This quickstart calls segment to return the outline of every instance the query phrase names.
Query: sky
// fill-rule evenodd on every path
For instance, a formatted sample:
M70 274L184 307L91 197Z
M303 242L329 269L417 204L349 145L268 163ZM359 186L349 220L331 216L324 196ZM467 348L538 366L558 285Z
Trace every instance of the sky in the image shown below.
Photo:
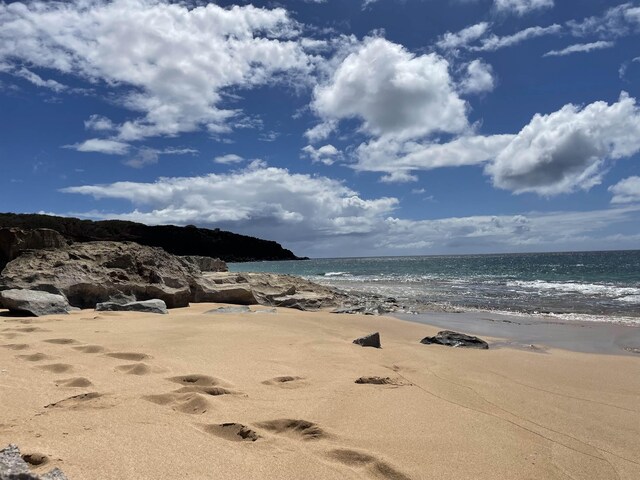
M636 249L640 246L640 1L484 0L330 0L246 1L77 0L0 2L0 211L51 214L93 219L124 219L150 224L198 225L275 240L299 255L319 257Z

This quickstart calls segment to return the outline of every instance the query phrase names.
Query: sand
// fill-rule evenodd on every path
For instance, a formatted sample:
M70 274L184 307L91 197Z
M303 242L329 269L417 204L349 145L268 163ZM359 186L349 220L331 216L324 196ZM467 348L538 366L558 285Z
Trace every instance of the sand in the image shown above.
M203 314L218 305L200 304L163 315L82 311L70 315L35 318L0 317L0 445L15 443L34 460L36 472L59 467L72 479L448 479L640 479L640 356L585 353L554 348L540 349L510 348L500 336L487 339L503 346L485 351L421 345L418 340L440 328L391 318L302 312L284 309L260 313ZM381 333L383 349L364 348L351 344L353 338L376 331Z

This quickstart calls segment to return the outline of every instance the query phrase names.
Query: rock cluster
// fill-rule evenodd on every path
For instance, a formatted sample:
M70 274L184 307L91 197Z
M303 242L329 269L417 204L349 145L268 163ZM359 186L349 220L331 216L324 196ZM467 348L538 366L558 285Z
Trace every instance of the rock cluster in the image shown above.
M228 272L227 263L218 258L214 258L205 256L190 255L181 257L188 262L193 264L197 266L202 272Z
M62 471L56 468L43 475L37 475L30 472L29 464L24 459L16 445L11 444L0 451L0 480L68 480Z

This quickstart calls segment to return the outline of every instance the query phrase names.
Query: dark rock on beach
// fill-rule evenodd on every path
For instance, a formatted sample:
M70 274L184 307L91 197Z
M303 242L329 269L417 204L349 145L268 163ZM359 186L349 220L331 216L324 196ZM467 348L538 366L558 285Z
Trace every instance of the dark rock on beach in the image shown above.
M380 337L379 333L377 332L355 339L352 343L360 345L364 347L368 347L381 348Z
M0 451L0 480L67 480L67 478L61 470L56 468L47 473L42 475L38 475L30 472L29 464L25 460L26 456L23 457L19 449L16 445L11 444Z
M0 291L0 305L15 313L37 316L60 314L68 314L71 308L67 300L64 296L45 292L21 289L12 289L8 290Z
M218 258L214 258L210 257L190 255L181 257L186 261L195 265L199 268L201 272L227 272L228 268L226 262Z
M95 311L129 311L160 314L168 314L167 307L164 301L157 299L151 299L153 300L139 301L135 301L126 303L110 302L105 302L96 304Z
M488 343L477 337L447 330L445 331L440 331L436 336L423 338L420 343L425 344L437 344L452 347L458 347L482 349L488 349L489 347Z

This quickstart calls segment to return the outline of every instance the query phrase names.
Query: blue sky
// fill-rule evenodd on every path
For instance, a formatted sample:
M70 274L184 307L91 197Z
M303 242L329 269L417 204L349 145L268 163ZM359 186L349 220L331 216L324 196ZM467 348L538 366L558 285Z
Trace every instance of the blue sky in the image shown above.
M311 0L235 2L132 0L83 0L60 2L0 2L0 211L41 212L97 219L122 218L153 224L197 224L272 239L303 256L401 255L640 248L640 47L640 2L525 0Z

